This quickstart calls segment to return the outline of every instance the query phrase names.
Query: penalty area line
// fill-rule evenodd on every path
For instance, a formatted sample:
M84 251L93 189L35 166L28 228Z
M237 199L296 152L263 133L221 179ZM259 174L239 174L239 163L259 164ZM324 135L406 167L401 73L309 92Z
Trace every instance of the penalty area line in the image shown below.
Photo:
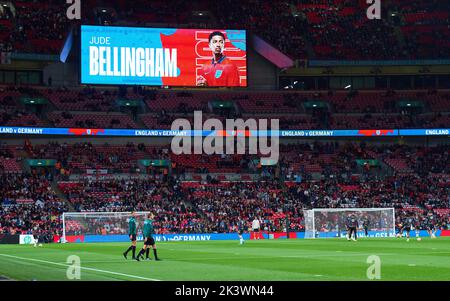
M128 277L129 278L134 278L142 280L157 281L162 281L158 279L149 278L121 273L104 270L80 266L80 269L91 271L99 272L109 274ZM26 258L7 254L1 254L0 252L0 256L1 256L18 259L31 261L44 263L67 267L72 267L72 265L54 262L49 261L30 258Z

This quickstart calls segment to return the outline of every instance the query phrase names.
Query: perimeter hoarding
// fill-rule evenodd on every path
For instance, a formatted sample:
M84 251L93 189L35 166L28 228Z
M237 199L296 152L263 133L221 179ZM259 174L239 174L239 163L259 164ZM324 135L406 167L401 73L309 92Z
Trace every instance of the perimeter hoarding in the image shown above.
M128 27L101 26L81 25L81 84L173 86L200 86L199 77L204 77L207 86L234 86L247 87L246 30L187 29ZM219 58L218 62L212 59L215 54ZM221 46L221 35L226 39Z
M237 233L185 233L181 234L155 234L154 238L156 242L189 241L212 241L235 240L239 240L239 237ZM125 234L93 235L66 235L66 241L70 243L89 243L112 242L129 242L129 236ZM259 239L287 239L287 232L259 232ZM318 232L315 238L338 238L345 239L346 232L339 233L337 232ZM368 237L373 238L395 238L395 233L387 233L384 231L369 231ZM289 232L289 239L305 239L305 232ZM242 237L246 240L251 240L256 239L257 233L251 232L253 233L244 233ZM419 237L429 237L427 230L419 230ZM445 231L438 230L435 236L445 236ZM54 242L60 242L61 236L54 236ZM142 235L137 235L137 241L143 241ZM411 231L411 237L416 238L416 231ZM358 237L366 237L363 232L358 232Z
M450 135L450 128L444 129L391 129L387 130L383 129L375 130L376 129L367 130L361 129L357 130L283 130L271 131L253 130L249 131L245 130L224 131L206 130L195 129L193 130L175 130L153 129L99 129L77 128L56 128L22 127L0 126L0 135L59 135L92 136L97 136L150 137L197 136L221 136L246 136L248 137L253 136L298 137L388 137L411 136L421 137L434 136L439 136L444 137Z

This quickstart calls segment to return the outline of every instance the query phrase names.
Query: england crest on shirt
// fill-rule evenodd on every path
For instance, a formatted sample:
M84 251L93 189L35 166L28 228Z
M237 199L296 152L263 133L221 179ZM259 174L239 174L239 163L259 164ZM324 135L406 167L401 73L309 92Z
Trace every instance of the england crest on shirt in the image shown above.
M217 79L220 78L223 73L223 70L216 70L215 74L215 78Z

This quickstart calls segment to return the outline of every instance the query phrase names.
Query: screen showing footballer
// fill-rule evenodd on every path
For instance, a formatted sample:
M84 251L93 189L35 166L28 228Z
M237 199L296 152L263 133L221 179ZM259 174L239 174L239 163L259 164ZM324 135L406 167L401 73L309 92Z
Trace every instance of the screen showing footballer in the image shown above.
M246 30L187 29L149 28L98 26L81 25L81 83L86 84L179 86L231 87L236 86L247 87Z

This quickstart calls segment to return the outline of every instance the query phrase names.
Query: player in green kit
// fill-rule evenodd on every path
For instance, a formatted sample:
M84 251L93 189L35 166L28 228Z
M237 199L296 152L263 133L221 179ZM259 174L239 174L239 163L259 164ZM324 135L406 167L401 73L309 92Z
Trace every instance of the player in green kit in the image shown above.
M144 236L144 245L142 249L140 251L136 258L137 261L141 261L140 260L141 255L143 257L144 253L146 253L146 260L150 260L149 255L149 251L151 250L147 247L150 246L154 249L153 250L154 256L156 261L159 261L161 259L158 259L156 245L153 237L151 236L156 233L155 232L153 226L153 221L154 215L151 213L149 213L146 220L144 222L143 234Z
M135 255L136 249L136 214L133 210L131 218L129 220L129 229L128 233L132 244L123 254L123 255L127 260L127 256L130 250L132 251L132 259L136 259Z

